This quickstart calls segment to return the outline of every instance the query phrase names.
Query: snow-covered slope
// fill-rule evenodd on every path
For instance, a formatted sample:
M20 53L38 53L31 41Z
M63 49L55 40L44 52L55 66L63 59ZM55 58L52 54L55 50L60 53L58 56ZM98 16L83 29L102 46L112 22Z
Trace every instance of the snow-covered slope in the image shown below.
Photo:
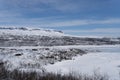
M120 80L119 78L120 64L120 45L97 45L99 46L91 45L87 46L81 45L75 45L73 46L60 46L42 47L28 47L30 46L24 47L0 47L0 61L2 61L6 67L7 68L11 70L18 69L16 70L33 71L45 71L58 73L58 72L62 73L62 74L71 72L72 71L77 73L81 73L89 75L93 74L94 71L97 71L101 73L102 74L106 73L109 77L110 75L110 80Z
M63 32L61 31L50 30L37 28L38 29L34 28L30 28L18 27L20 28L12 27L0 27L0 35L17 35L21 36L28 35L28 36L33 35L46 36L52 36L50 37L54 36L58 36L57 37L65 35L66 34L61 33Z
M81 73L89 75L94 74L94 72L95 72L108 75L110 79L108 80L120 80L119 76L120 77L119 73L120 71L120 45L116 46L111 46L105 45L107 46L85 46L87 47L83 46L84 47L80 46L78 47L82 49L83 47L87 49L92 49L100 51L98 52L88 52L88 54L81 56L74 57L76 58L73 60L68 60L56 63L52 65L48 65L44 67L48 70L46 71L54 72L56 73L60 71L60 73L68 73L72 71L72 72Z
M118 80L120 68L120 48L120 38L105 38L107 37L102 38L96 37L97 38L87 37L80 37L67 35L65 34L61 31L49 30L43 29L23 28L24 27L18 28L14 27L10 28L6 27L0 27L0 62L3 62L6 68L12 70L16 69L21 70L34 71L45 71L56 72L61 70L62 73L66 73L70 71L70 69L74 71L78 71L82 73L86 73L90 74L92 73L94 69L99 69L104 72L111 76L111 80Z
M111 45L116 44L120 44L120 38L98 38L82 37L70 36L66 34L65 34L61 31L52 30L42 29L36 28L38 29L31 28L27 28L21 27L17 28L13 27L8 28L6 27L0 27L0 46L5 47L12 46L10 47L15 46L50 46L71 45L103 45L107 44Z

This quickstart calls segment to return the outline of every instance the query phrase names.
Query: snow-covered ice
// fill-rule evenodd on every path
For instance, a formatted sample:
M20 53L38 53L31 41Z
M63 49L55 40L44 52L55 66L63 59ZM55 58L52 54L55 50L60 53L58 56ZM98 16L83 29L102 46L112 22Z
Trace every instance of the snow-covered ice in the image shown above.
M97 71L103 74L107 74L110 78L112 80L119 80L120 74L119 76L120 68L120 48L119 46L117 47L96 47L97 50L102 50L102 52L94 52L86 54L86 55L74 57L74 60L69 60L56 63L52 65L48 65L44 67L48 70L47 71L51 72L55 72L68 73L72 71L74 72L81 73L90 74L88 75L93 74L94 71Z

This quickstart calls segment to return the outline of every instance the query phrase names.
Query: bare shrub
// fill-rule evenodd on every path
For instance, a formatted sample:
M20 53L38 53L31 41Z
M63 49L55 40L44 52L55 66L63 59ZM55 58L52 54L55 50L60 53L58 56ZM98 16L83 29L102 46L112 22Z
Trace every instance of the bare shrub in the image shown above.
M0 64L0 80L109 80L108 77L109 76L98 74L100 73L94 73L94 75L90 76L89 75L85 75L81 74L77 75L71 72L72 73L62 75L58 73L54 74L56 73L51 73L43 72L45 73L31 72L27 72L15 70L13 71L9 71L5 69L4 64Z

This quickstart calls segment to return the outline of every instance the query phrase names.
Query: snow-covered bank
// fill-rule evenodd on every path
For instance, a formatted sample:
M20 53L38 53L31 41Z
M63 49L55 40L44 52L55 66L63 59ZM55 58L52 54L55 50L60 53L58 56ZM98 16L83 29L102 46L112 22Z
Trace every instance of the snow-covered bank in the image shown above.
M48 65L44 67L46 68L48 72L55 72L68 73L72 71L74 72L81 73L90 74L88 75L93 74L94 71L97 71L104 74L104 73L109 75L110 79L113 80L119 80L120 74L119 76L120 68L120 47L111 47L113 48L107 47L103 47L101 50L102 50L104 51L100 52L91 53L81 56L74 57L74 60L69 60L56 63L52 65ZM98 49L96 48L98 50L100 50L100 49L99 47ZM107 50L107 51L105 50L106 48ZM92 46L91 48L93 48Z
M0 60L1 60L7 63L8 68L19 69L40 69L45 65L50 64L48 63L53 64L60 61L66 60L70 60L74 57L80 55L84 55L82 54L86 55L86 53L93 52L93 53L98 52L113 52L117 51L120 52L120 46L118 45L100 45L102 46L89 45L83 46L85 45L75 45L73 46L53 46L49 47L41 46L36 46L38 47L33 46L29 47L31 46L15 47L0 47Z
M44 70L42 66L49 64L53 64L57 62L65 60L69 60L73 58L72 57L85 54L87 53L83 50L76 48L71 48L65 49L67 48L63 49L59 48L41 47L37 48L33 47L29 47L31 48L27 47L23 48L22 46L22 48L16 47L18 48L12 47L1 47L0 50L0 60L4 62L7 68L11 70L15 69L22 70Z
M0 60L2 60L5 62L7 62L7 67L12 69L29 70L35 70L39 71L42 70L46 70L49 72L58 72L67 73L71 71L74 71L82 73L91 74L96 70L102 72L100 73L105 73L109 75L111 79L112 80L119 80L120 64L120 45L98 45L100 46L92 45L71 45L66 46L47 46L31 46L13 47L0 47ZM77 56L75 58L76 53L74 53L82 50L87 52L88 53L82 56ZM64 60L62 60L61 62L60 57L61 55ZM66 59L66 60L64 59L65 57ZM72 57L73 59L73 60L71 59ZM71 55L66 55L69 54ZM64 56L63 54L64 52ZM81 55L81 53L79 54ZM68 56L70 57L67 57ZM48 64L49 63L51 64Z

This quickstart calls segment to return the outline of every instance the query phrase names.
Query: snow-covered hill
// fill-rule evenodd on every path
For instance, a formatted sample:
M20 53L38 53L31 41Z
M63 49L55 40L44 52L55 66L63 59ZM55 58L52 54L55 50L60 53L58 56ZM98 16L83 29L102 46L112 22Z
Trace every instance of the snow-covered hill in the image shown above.
M17 27L19 28L15 27L0 27L0 35L12 35L25 36L25 35L28 36L33 35L46 36L51 36L49 37L55 36L60 37L58 36L63 36L64 35L62 31L51 30L36 28L31 28Z
M66 34L65 34L61 31L52 30L42 29L36 28L38 29L31 28L27 28L21 27L17 28L13 27L12 28L6 27L0 27L0 46L5 47L12 46L10 47L15 46L53 46L68 45L101 45L110 44L108 45L115 44L120 44L120 38L98 38L82 37L70 36Z
M106 73L111 76L111 80L119 80L119 76L118 76L120 68L120 60L119 62L120 57L119 52L120 54L120 38L110 38L106 37L102 38L98 37L94 38L90 37L85 37L73 36L65 34L61 31L52 30L40 29L29 28L19 27L20 28L12 27L0 27L0 64L4 64L5 68L9 70L15 70L13 69L28 71L38 71L42 72L47 71L53 72L62 71L62 73L66 73L70 71L71 68L74 71L91 74L92 73L94 69L99 69L104 72L108 72L110 73Z

